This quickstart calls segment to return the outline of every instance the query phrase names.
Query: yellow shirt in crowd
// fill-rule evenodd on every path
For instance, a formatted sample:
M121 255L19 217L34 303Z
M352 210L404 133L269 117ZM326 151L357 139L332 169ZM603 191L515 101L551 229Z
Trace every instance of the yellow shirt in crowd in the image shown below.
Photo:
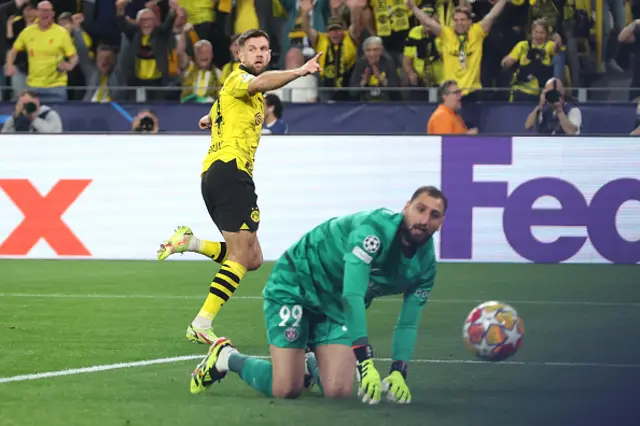
M76 50L70 35L66 29L54 23L48 28L43 30L36 24L26 27L19 35L12 48L20 52L24 51L27 53L29 70L26 82L29 87L48 88L66 86L68 81L67 73L58 71L58 66L65 58L69 58L77 54Z
M483 29L480 23L473 23L465 35L458 35L452 27L443 26L439 36L442 40L442 44L444 68L444 78L448 79L456 80L464 95L481 88L480 71L484 39L487 35Z

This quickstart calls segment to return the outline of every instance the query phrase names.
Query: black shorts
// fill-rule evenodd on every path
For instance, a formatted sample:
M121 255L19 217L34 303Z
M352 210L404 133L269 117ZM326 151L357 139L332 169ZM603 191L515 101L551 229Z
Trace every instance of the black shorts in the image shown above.
M253 181L247 173L237 168L236 160L227 163L216 160L202 176L201 187L203 198L208 211L213 221L220 231L235 232L246 230L253 232L258 230L260 219L260 215Z

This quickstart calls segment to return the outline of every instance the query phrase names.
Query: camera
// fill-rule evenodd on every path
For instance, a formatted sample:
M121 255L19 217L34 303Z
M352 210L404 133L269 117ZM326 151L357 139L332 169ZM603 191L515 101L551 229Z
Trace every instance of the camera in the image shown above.
M35 102L31 101L30 101L23 104L23 109L24 113L28 114L32 114L36 112L38 108Z
M546 102L550 104L554 104L560 101L561 95L559 91L557 90L549 90L549 91L545 93L545 98Z
M155 123L154 119L150 116L146 115L140 119L139 125L135 128L134 127L134 131L139 132L153 132L155 129Z
M547 92L545 94L545 101L549 104L555 104L559 102L561 98L561 94L557 89L557 80L553 79L553 88Z

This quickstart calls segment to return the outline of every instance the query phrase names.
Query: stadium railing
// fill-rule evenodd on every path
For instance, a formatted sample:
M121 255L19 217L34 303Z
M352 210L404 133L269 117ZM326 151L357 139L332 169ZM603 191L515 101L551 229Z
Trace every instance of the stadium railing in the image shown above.
M317 87L320 102L330 101L334 94L340 94L341 100L358 100L361 93L370 93L375 90L381 93L395 94L399 101L418 101L434 103L438 103L437 88L429 87L413 87L365 88L355 87L339 88ZM636 91L640 98L640 88L620 87L585 87L581 88L566 88L568 100L579 103L590 102L600 102L627 101L629 91ZM140 103L153 102L153 98L149 96L149 92L163 92L169 98L177 102L183 87L179 86L157 87L144 87L123 86L110 88L121 92L128 102L136 102ZM478 90L479 93L489 94L506 100L511 90L510 88L483 88ZM283 102L289 102L292 98L294 91L306 91L310 89L300 88L281 89ZM81 99L87 88L86 86L68 86L68 94L77 91L77 98ZM10 100L8 95L13 88L6 86L0 86L5 95L2 99L6 102ZM483 97L489 99L489 95Z

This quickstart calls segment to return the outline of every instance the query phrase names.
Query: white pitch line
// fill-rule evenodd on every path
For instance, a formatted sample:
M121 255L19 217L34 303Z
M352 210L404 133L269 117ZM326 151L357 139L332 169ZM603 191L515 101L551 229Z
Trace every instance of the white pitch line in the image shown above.
M51 293L0 293L0 297L11 298L58 298L62 299L85 298L89 299L93 298L98 299L156 299L160 300L165 299L173 300L178 299L190 300L194 299L201 300L205 296L179 295L154 295L134 294L130 295L122 294L73 294ZM640 307L640 302L605 302L583 301L546 301L524 300L504 300L508 303L520 305L547 305L609 307ZM474 299L430 299L430 303L472 304L481 303L486 300ZM234 296L232 300L263 300L262 296ZM389 297L385 298L378 298L375 302L399 302L401 299L397 297Z
M0 384L5 383L36 380L55 377L66 376L129 368L143 367L151 365L172 363L203 358L204 354L192 355L173 357L123 363L104 365L98 365L89 367L30 374L20 375L9 377L0 377ZM453 359L449 360L443 359L418 359L410 361L413 363L430 364L468 364L525 366L544 367L577 367L600 368L636 369L640 368L640 364L585 363L583 362L539 362L517 361L487 362L488 361ZM375 358L376 361L385 362L391 362L391 358ZM268 359L268 356L254 356L255 358Z

